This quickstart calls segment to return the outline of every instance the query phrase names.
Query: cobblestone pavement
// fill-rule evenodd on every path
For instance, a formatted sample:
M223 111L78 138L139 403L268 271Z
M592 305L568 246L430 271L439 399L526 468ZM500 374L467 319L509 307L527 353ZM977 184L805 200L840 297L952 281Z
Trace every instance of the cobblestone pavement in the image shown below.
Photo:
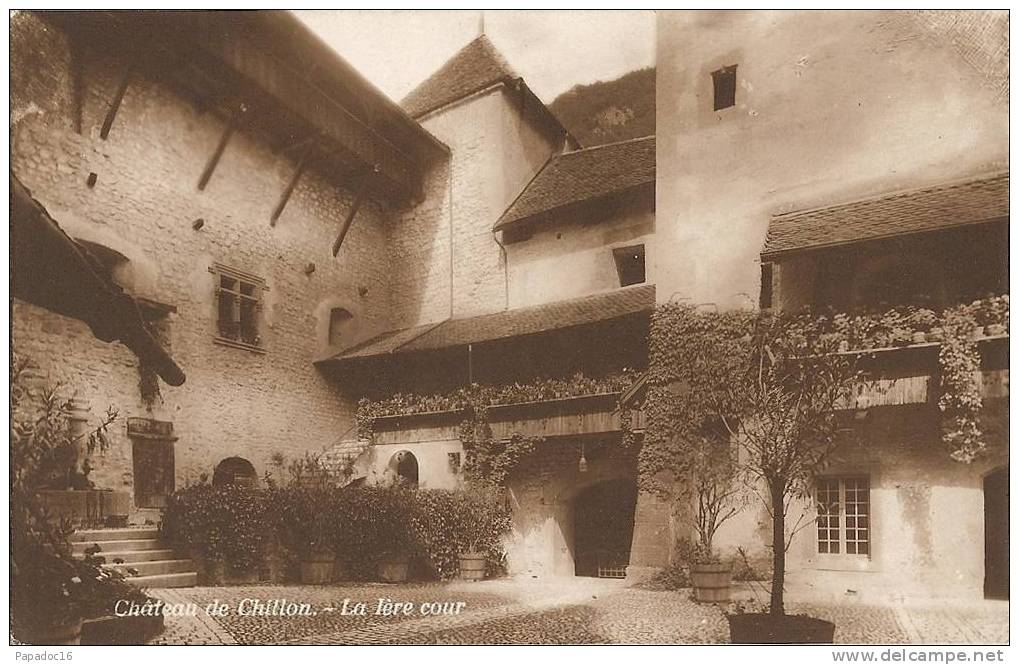
M159 644L584 644L687 644L728 642L728 626L721 608L692 602L689 591L654 591L628 588L623 581L582 578L550 580L506 579L485 581L395 585L375 584L324 586L260 586L151 590L166 602L192 602L201 608L197 617L166 617L166 630L152 642ZM895 606L841 605L790 603L787 610L835 621L837 644L999 644L1008 642L1008 603L988 602L965 605ZM236 610L245 598L267 602L277 599L309 604L311 616L241 616ZM411 613L388 616L374 614L381 599L414 604ZM230 605L226 616L209 617L203 609L214 601ZM342 607L346 598L348 611L357 603L365 603L365 614L343 614ZM436 603L437 616L422 616L422 603Z

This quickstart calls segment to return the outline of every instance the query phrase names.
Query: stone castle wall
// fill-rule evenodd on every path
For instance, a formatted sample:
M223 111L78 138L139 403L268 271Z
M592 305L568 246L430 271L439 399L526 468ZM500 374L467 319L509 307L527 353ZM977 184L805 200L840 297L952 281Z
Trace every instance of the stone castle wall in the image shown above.
M95 416L111 404L122 416L113 432L111 449L98 461L92 478L100 488L131 489L133 482L132 455L123 420L132 415L174 422L177 487L211 470L223 458L236 455L250 460L260 475L274 451L292 457L333 444L351 427L354 404L311 364L327 350L329 309L342 306L354 314L350 343L394 326L390 279L393 260L389 235L398 225L386 202L368 201L361 209L337 258L329 250L354 195L313 170L306 171L275 228L268 221L296 165L280 155L242 129L234 134L204 192L197 189L198 180L223 131L224 121L198 109L159 82L135 71L107 140L100 139L99 130L127 63L88 50L82 62L83 105L81 135L74 130L70 45L63 34L31 13L14 16L11 28L12 170L71 236L103 244L129 259L117 276L128 291L177 308L162 324L171 354L187 374L187 382L179 389L161 385L161 396L148 405L140 398L136 358L123 345L98 342L84 324L16 300L13 306L14 350L32 357L51 378L64 381L88 401ZM214 261L259 276L266 281L261 336L265 354L218 344L213 276L208 270ZM90 172L98 176L93 188L85 183ZM199 231L191 226L197 218L205 221Z

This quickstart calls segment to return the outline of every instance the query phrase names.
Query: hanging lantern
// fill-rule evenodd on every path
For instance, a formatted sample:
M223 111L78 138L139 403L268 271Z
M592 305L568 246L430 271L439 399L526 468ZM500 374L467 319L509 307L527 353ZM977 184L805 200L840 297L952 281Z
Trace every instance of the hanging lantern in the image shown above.
M579 461L578 468L580 473L586 473L588 469L588 463L586 459L583 444L581 454Z

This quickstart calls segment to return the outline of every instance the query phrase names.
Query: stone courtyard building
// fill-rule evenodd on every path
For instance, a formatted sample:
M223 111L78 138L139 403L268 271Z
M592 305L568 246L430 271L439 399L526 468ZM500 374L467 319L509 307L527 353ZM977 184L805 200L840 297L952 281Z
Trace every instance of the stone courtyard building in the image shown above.
M775 310L881 308L910 304L937 309L1008 291L1008 18L1005 12L750 11L742 12L662 12L658 20L657 115L657 224L652 253L659 303L676 294L730 308L754 299ZM860 518L800 532L789 551L789 587L797 593L869 600L939 597L1007 597L1008 334L979 341L988 454L970 464L953 461L941 440L938 400L938 343L879 349L868 368L881 378L880 389L857 396L853 418L862 445L837 450L838 461L817 480L816 492L836 497L845 518L858 509ZM764 550L771 519L762 511L746 511L718 534L725 547Z
M97 486L131 493L133 522L156 521L164 496L204 475L218 482L259 482L277 453L292 459L310 452L351 467L357 483L402 479L425 489L460 486L464 461L458 408L385 413L365 437L354 418L360 398L453 393L466 386L519 386L523 398L487 409L493 438L534 441L536 451L507 477L515 521L507 562L510 573L532 576L637 576L676 562L676 541L690 534L667 504L637 490L636 456L643 425L638 378L648 365L647 334L655 304L679 300L725 308L750 305L784 310L906 303L921 295L940 307L1007 290L1008 196L1007 41L998 13L774 12L659 12L656 135L594 147L580 145L483 34L475 38L396 106L286 12L19 13L12 19L12 173L70 237L105 265L109 278L136 298L161 343L188 375L182 387L156 389L149 369L124 347L98 342L84 323L23 299L13 301L13 348L79 389L95 414L113 404L125 419L90 476ZM950 460L941 447L936 408L936 344L883 351L874 362L890 389L861 397L852 409L872 445L846 451L838 466L818 481L818 490L850 498L867 520L848 555L846 532L804 531L789 556L796 591L841 597L992 596L1001 591L1003 476L1007 473L1007 336L980 341L990 421L991 455L969 466ZM764 514L750 509L719 533L726 555L743 546L761 554Z

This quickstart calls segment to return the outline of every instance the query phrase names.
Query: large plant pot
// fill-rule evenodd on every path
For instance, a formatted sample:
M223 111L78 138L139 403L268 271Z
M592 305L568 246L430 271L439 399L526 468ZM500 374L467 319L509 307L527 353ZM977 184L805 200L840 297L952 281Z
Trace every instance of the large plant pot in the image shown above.
M834 640L835 623L802 615L740 614L742 615L728 615L731 643L736 644L832 644Z
M300 563L300 575L302 584L322 585L332 583L334 579L336 559L335 555L331 553L317 553L302 559Z
M699 602L720 603L729 601L732 571L730 563L716 563L714 564L695 564L691 566L690 575L695 594L695 599Z
M31 626L22 626L16 637L28 644L50 646L79 645L81 641L81 636L83 620L80 618L75 621L64 624L52 626L35 625Z
M390 555L379 561L377 571L379 579L384 582L397 583L407 581L409 569L409 556L395 555Z
M487 560L484 554L471 552L460 554L459 559L459 568L460 578L466 580L483 580L486 575L486 568Z
M132 496L129 492L113 491L104 491L100 496L103 517L106 525L110 527L126 527L133 508L133 503Z

